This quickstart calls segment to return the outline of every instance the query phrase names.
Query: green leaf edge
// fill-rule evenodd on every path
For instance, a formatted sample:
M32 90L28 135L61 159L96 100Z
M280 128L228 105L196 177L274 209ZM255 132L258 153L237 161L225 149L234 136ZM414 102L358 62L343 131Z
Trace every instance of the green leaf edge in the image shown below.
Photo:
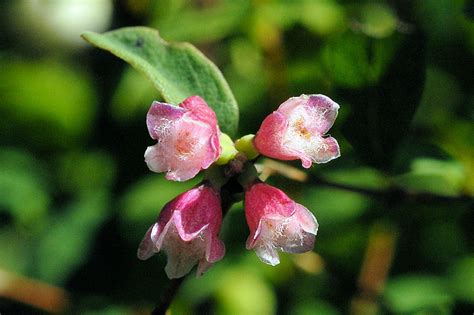
M102 34L90 31L82 32L81 37L87 42L96 47L107 51L128 63L138 71L147 77L162 96L166 102L178 104L184 100L177 100L166 93L160 83L148 69L154 67L143 58L137 58L134 54L129 52L125 46L123 52L115 51L112 47L118 43L113 41L106 35L121 31L135 30L146 32L157 36L158 40L164 45L170 46L177 49L184 50L188 50L198 58L202 59L203 63L208 63L217 76L218 82L225 94L228 95L231 102L227 109L236 118L232 123L222 117L216 112L220 126L227 134L235 135L238 127L239 113L237 102L227 82L219 68L201 52L191 44L186 42L167 42L160 36L158 30L146 27L126 27L107 32Z

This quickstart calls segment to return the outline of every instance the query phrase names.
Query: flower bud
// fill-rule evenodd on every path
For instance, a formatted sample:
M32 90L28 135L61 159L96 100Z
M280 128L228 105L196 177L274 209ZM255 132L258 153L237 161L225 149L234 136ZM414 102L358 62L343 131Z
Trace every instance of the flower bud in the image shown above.
M293 201L282 191L272 186L262 183L257 183L250 186L245 195L245 213L250 232L246 245L247 249L254 249L261 261L270 265L275 265L279 264L279 256L277 250L290 253L301 253L313 250L313 248L318 228L318 224L313 214L303 206Z
M259 152L256 149L254 145L254 141L255 135L251 134L249 134L242 137L235 142L235 146L238 151L243 153L246 155L249 160L253 160L259 156Z
M215 113L200 96L191 96L185 100L178 106L157 102L153 102L147 114L147 125L150 136L158 142L146 149L144 157L149 169L155 172L166 172L167 180L184 181L194 177L200 170L208 168L213 162L217 160L221 152L219 141L220 134Z
M337 116L339 105L326 96L318 94L319 95L302 95L298 97L294 97L281 104L278 110L266 117L257 133L254 141L257 149L261 154L274 158L282 160L290 160L301 159L303 167L308 168L312 165L312 162L319 163L325 163L340 156L339 146L335 138L324 136L332 126Z
M169 279L183 277L191 270L194 265L198 264L197 271L198 276L202 275L213 263L223 258L225 251L225 246L218 236L222 220L221 203L219 193L213 188L205 183L180 195L166 205L161 212L156 221L148 230L138 249L137 255L139 259L145 260L162 250L166 253L168 259L165 271Z
M234 159L238 152L234 145L234 144L231 138L227 134L223 133L220 134L220 139L221 153L217 161L216 162L217 165L223 165L227 164L233 159Z

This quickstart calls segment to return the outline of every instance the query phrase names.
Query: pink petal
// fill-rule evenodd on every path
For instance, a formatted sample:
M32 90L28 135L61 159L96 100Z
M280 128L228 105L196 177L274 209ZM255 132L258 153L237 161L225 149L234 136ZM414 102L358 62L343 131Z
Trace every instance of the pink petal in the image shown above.
M250 231L246 246L249 249L254 249L258 257L264 262L271 265L275 265L279 263L278 250L291 253L300 253L309 251L313 248L318 225L314 215L307 209L301 205L296 203L290 199L280 190L274 187L261 183L253 185L246 193L245 200L245 212Z
M197 96L191 96L186 99L180 104L181 107L188 110L195 118L195 119L203 122L211 126L217 126L217 118L215 113L201 97Z
M317 163L326 163L330 161L339 157L340 155L340 149L338 143L336 139L332 137L328 137L326 138L322 138L319 144L315 149L311 155L312 159Z
M155 247L154 243L151 238L151 232L154 226L153 224L148 230L140 244L138 249L137 256L140 260L146 260L148 259L156 253L154 249Z
M207 244L206 254L205 258L200 261L196 272L197 276L201 276L205 272L212 266L212 264L220 260L224 257L225 253L225 246L223 242L214 236Z
M261 261L269 265L274 266L278 265L280 262L279 255L276 247L275 247L268 243L262 243L257 246L256 245L254 249L257 255Z
M308 155L304 153L299 153L298 156L300 159L304 168L310 168L312 165L312 159L308 157Z
M218 157L221 151L215 148L219 141L216 135L212 134L209 126L190 119L183 118L170 129L172 133L162 137L156 145L147 148L145 152L145 161L151 171L158 172L167 172L166 178L170 180L184 181L194 177L201 169L207 169Z
M209 186L203 184L182 194L175 199L171 207L175 209L181 209L180 214L182 224L180 228L180 235L185 238L185 233L190 234L194 234L202 229L203 226L208 225L210 230L214 236L218 234L222 220L222 214L219 193Z
M298 216L295 214L289 217L281 217L271 219L267 217L263 217L260 222L259 233L258 237L252 242L248 242L248 249L254 249L258 257L264 262L271 265L275 265L279 263L278 251L281 251L289 253L303 253L313 249L315 240L315 234L305 230L302 226Z
M141 259L147 259L156 253L162 250L167 254L168 260L165 270L169 278L179 278L188 273L198 263L197 275L201 274L215 262L221 259L225 253L224 244L217 238L221 226L222 216L219 193L211 187L206 185L201 185L178 196L166 205L160 214L157 221L148 231L139 247L137 255Z
M294 202L282 191L272 186L262 183L258 183L251 186L247 191L245 195L245 209L246 219L250 229L251 238L253 239L257 237L261 218L265 216L290 216L294 211Z
M220 239L216 238L212 238L211 242L208 243L208 247L206 250L206 260L209 262L213 263L220 260L224 257L225 253L225 246L223 242Z
M324 138L324 134L328 131L333 124L337 115L339 105L324 95L302 95L299 97L294 97L281 104L277 111L269 115L262 124L255 138L255 145L261 154L274 158L285 160L290 160L301 159L303 167L307 168L311 167L312 163L324 163L336 158L340 155L339 148L335 139L331 138Z
M158 173L167 172L165 177L169 180L178 181L184 181L192 178L198 174L201 169L201 164L196 162L202 162L196 159L183 157L180 158L176 152L171 153L170 151L174 151L172 147L168 147L168 152L166 146L167 141L147 148L144 155L145 161L150 170ZM200 155L195 155L203 160L207 160Z
M292 217L286 225L285 238L280 239L280 245L283 251L290 253L304 253L313 249L318 228L318 224L316 219L312 213L306 208L300 204L296 204L296 211Z
M332 100L328 97L320 94L316 95L310 95L308 101L307 106L309 109L309 111L314 120L314 125L317 131L322 135L328 132L334 123L338 113L339 105Z
M298 97L292 97L287 100L280 105L277 110L280 113L286 117L289 117L294 110L305 105L307 103L308 97L309 96L302 94L304 95L302 95Z
M315 217L312 212L311 212L305 207L299 204L296 204L295 218L299 223L302 229L307 232L314 235L317 235L317 233L319 225Z
M262 154L266 156L282 160L293 160L298 158L297 154L293 151L284 146L282 140L288 125L288 121L286 117L277 111L275 111L266 117L255 137L254 142L256 149Z
M162 146L159 142L158 144L151 146L147 147L147 148L144 155L145 161L148 167L151 171L159 173L162 172L169 171L169 168L166 162L167 162L166 155L164 155L164 149L163 151Z
M183 277L198 263L205 254L206 243L206 239L198 237L189 241L184 241L180 238L175 226L170 225L170 227L165 233L166 233L162 243L162 248L167 256L167 263L165 267L165 272L170 279Z
M220 132L218 125L217 118L215 113L200 96L192 96L185 99L180 106L184 108L189 110L192 115L196 120L201 121L207 124L211 127L212 131L212 135L210 141L210 149L216 154L212 157L214 162L220 155L221 151L219 140Z
M150 170L157 172L167 172L166 178L170 180L184 181L193 177L201 170L209 167L219 156L221 152L219 137L220 133L215 114L200 97L195 96L187 99L178 107L163 103L153 102L147 116L147 124L150 136L158 141L156 145L148 147L145 153L145 160Z
M173 146L175 158L179 159L178 163L183 167L206 169L218 158L220 154L219 133L216 133L211 126L202 123L185 117L177 127L173 139Z
M178 234L180 239L185 242L189 242L195 239L200 237L202 238L209 226L209 223L202 224L202 223L196 220L190 222L195 225L190 227L190 223L186 221L187 219L182 217L184 212L178 210L174 210L172 220L169 221L167 225L163 230L162 237L166 232L166 228L170 225L174 226ZM159 250L160 247L160 240L158 240L156 245ZM195 224L199 222L201 224Z
M151 106L148 112L147 117L147 127L151 138L157 140L168 136L172 131L173 124L177 121L183 116L185 112L182 108L168 104L154 101Z
M291 116L294 111L300 108L304 109L310 123L308 123L309 127L315 132L321 135L327 133L334 123L338 113L339 105L328 97L324 95L320 94L304 95L304 94L298 97L293 97L279 106L278 111L288 118Z

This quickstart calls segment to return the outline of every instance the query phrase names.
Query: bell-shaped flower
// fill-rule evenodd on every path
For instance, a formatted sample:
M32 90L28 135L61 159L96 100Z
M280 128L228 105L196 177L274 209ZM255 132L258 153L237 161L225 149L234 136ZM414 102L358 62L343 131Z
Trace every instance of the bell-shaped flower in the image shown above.
M280 262L277 250L290 253L301 253L309 251L313 249L315 238L318 228L318 224L314 216L308 209L292 200L282 191L272 186L262 183L257 183L250 186L245 193L245 213L250 232L246 245L247 249L254 249L261 261L270 265L276 265Z
M198 96L191 96L177 106L158 102L153 102L147 114L147 125L150 136L157 141L157 144L147 147L144 156L149 169L155 172L166 172L167 180L184 181L194 177L200 170L208 168L213 162L217 160L221 152L219 140L220 133L214 111Z
M335 138L325 135L333 124L337 116L339 105L326 96L318 94L319 95L303 95L291 98L279 106L277 110L265 118L255 138L254 143L257 149L262 154L274 158L282 160L290 160L301 159L303 167L308 168L312 165L312 162L319 163L325 163L340 156L340 151L338 143Z
M218 236L222 220L221 202L219 193L212 187L206 184L202 184L180 195L166 205L161 212L157 220L148 230L138 249L137 255L139 259L145 260L162 250L167 254L167 263L165 271L169 279L183 277L198 263L197 276L201 275L215 262L223 258L225 251L225 246Z

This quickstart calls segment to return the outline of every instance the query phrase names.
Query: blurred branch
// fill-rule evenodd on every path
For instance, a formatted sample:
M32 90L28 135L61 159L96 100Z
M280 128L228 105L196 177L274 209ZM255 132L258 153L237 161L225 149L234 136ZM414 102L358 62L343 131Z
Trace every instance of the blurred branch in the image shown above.
M31 279L0 269L0 297L2 297L22 303L50 313L63 313L66 309L69 303L69 300L66 292L62 289L45 283L40 281Z
M370 234L364 259L358 280L359 294L352 299L350 313L356 315L379 314L379 310L378 299L384 288L385 284L393 259L397 234L392 228L377 224L373 228Z
M288 94L287 66L285 60L285 47L283 31L277 26L266 20L261 19L256 22L254 37L257 43L261 48L264 54L264 68L269 78L269 93L271 104L279 104L283 100L285 100Z
M418 192L406 190L401 187L393 186L393 185L381 190L355 186L331 181L317 175L305 173L305 172L283 163L268 159L256 167L261 174L260 179L265 180L273 174L279 174L290 179L295 181L330 187L362 194L373 198L403 201L408 201L424 203L451 202L465 202L474 204L474 198L468 195L450 196L439 195L425 192Z
M257 171L260 173L260 179L265 182L270 176L277 173L282 175L290 179L301 182L306 182L308 179L308 174L303 171L283 163L268 159L266 159L260 164L256 164Z
M310 174L307 181L309 183L326 186L349 191L366 195L370 197L387 199L391 200L406 201L425 203L450 202L465 202L474 203L474 198L468 195L450 196L439 195L431 193L410 191L396 186L391 186L385 189L381 190L372 189L343 184L330 181L318 176Z
M386 196L389 191L387 190L379 190L371 189L349 185L333 182L327 180L321 177L316 176L312 174L308 176L307 181L312 184L321 185L339 189L353 192L366 195L372 197L378 198Z

